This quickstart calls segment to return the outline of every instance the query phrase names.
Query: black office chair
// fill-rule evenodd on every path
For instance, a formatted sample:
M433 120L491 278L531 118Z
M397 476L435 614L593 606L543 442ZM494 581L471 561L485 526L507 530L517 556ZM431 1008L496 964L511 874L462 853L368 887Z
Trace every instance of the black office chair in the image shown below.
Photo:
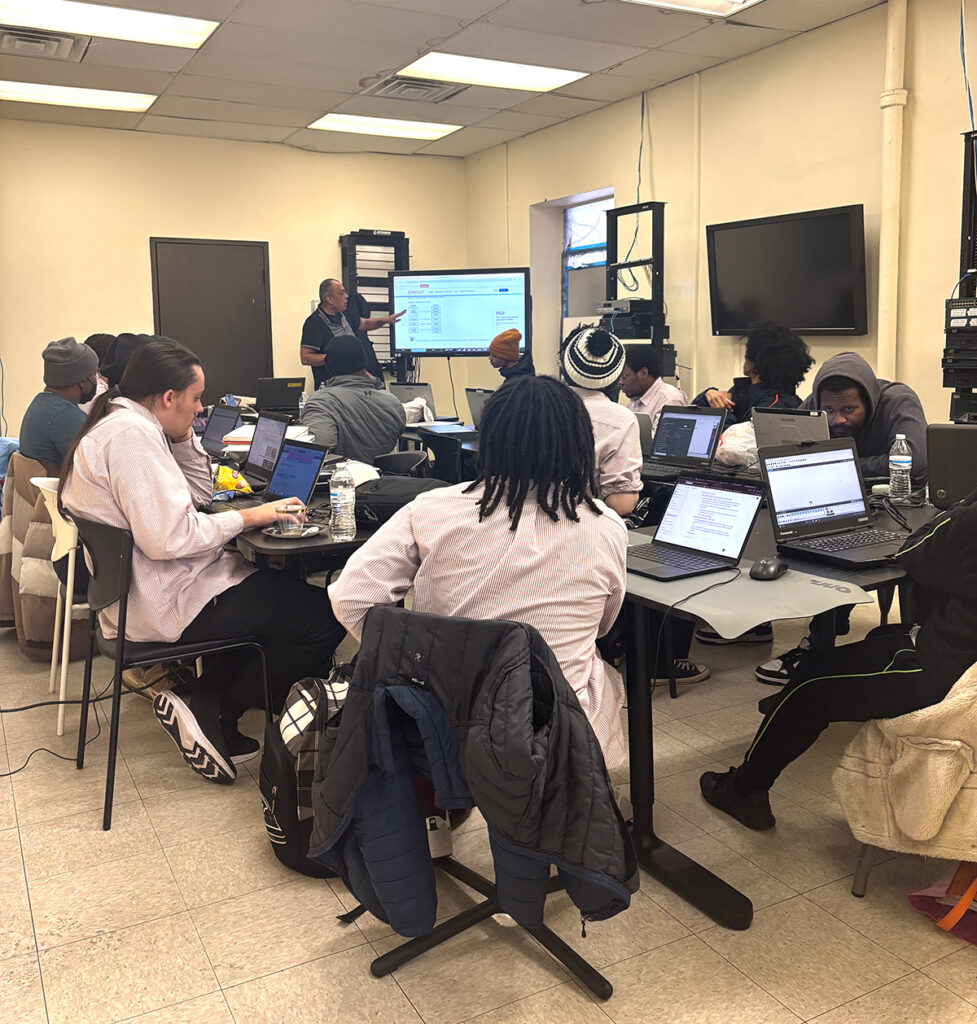
M385 476L421 476L428 463L427 453L423 451L401 451L379 456L374 459L374 465Z
M452 435L444 435L424 434L422 442L425 447L430 450L434 457L434 461L429 475L451 484L459 483L464 479L462 453L462 442L464 438Z
M135 642L125 639L127 608L132 572L133 537L130 531L72 516L81 541L91 560L91 577L88 589L89 619L89 641L86 653L76 765L78 769L83 768L91 687L92 668L96 642L101 654L113 660L114 668L105 797L103 816L103 831L111 828L123 671L132 668L196 658L204 655L248 647L256 649L261 662L266 718L270 721L272 704L265 654L259 638L248 635L195 643ZM118 638L105 639L98 625L97 612L118 602Z

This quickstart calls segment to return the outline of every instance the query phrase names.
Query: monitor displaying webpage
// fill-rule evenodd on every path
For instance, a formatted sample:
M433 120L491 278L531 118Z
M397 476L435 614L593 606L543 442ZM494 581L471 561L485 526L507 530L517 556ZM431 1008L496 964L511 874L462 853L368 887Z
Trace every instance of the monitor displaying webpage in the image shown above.
M866 508L854 452L849 449L801 453L765 459L765 467L771 499L778 527L790 527L798 524L817 523L837 517L865 515Z
M653 452L656 456L668 458L696 458L708 460L711 456L722 421L722 417L710 414L678 413L663 411L655 438Z
M763 495L763 489L759 485L699 482L690 482L680 479L677 483L668 507L655 535L655 540L731 558L739 557L753 523Z
M247 466L260 469L269 475L274 468L285 435L287 423L282 419L275 419L259 416L254 431L247 459Z
M305 500L316 484L324 453L313 448L299 447L286 442L283 448L268 489L270 493L286 497L296 496Z

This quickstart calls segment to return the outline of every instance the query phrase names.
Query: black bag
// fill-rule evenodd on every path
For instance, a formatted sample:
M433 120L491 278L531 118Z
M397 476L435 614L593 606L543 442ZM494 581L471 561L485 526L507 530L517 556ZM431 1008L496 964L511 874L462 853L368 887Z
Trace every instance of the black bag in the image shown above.
M320 732L330 717L338 715L353 671L353 665L342 665L332 671L329 680L310 678L295 683L288 694L281 718L266 725L259 781L266 830L276 856L286 867L308 876L318 878L336 877L331 871L307 856L313 824L309 795Z
M356 487L356 498L355 513L357 522L364 526L379 526L386 522L401 508L410 502L419 494L435 488L448 486L447 482L431 478L420 478L396 476L389 476L365 482Z

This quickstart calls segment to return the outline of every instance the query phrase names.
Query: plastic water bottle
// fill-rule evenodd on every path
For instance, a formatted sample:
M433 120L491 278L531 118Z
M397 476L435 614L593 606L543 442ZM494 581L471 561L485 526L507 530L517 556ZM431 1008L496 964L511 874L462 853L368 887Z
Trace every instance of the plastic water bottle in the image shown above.
M911 488L912 453L904 434L897 434L889 453L889 500L895 503L905 504L909 501Z
M331 477L330 484L331 515L330 526L333 539L339 541L348 541L354 539L356 532L355 507L355 486L346 461L337 465Z

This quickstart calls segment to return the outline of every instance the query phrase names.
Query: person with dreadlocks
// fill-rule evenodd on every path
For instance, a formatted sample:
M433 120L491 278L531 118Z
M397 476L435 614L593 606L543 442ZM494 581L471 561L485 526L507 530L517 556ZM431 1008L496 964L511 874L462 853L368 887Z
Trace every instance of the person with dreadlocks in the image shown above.
M534 626L549 645L598 738L608 769L623 763L626 754L619 712L624 696L623 679L598 654L595 641L612 626L625 598L627 530L619 516L595 496L595 445L590 419L581 399L567 386L550 377L521 376L510 381L487 401L479 433L480 468L476 480L423 493L393 516L351 557L328 593L337 619L359 640L366 613L377 604L394 604L414 587L413 610L439 615L513 620Z

